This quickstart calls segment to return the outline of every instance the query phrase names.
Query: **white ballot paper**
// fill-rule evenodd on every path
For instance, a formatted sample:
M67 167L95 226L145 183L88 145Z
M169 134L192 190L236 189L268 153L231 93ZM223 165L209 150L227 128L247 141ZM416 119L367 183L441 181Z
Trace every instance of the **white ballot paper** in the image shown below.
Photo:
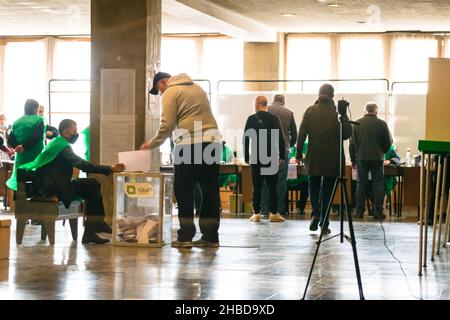
M141 150L143 151L138 151L122 152L118 154L119 162L125 164L125 172L147 172L151 171L151 152L148 150Z
M288 169L288 180L297 179L297 164L289 164Z

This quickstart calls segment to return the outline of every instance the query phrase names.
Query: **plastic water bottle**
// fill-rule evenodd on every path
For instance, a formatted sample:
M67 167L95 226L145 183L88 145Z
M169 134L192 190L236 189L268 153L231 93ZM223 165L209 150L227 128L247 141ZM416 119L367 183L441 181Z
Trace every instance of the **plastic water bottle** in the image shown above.
M411 155L411 149L409 148L407 148L406 157L406 165L407 167L411 167L412 160Z

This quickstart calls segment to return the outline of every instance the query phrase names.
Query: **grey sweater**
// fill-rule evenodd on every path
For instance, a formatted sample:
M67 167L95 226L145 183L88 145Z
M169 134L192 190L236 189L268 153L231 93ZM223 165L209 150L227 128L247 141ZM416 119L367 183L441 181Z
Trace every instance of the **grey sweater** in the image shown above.
M167 138L176 130L176 136L174 141L178 144L191 144L199 142L205 142L220 141L217 123L213 115L209 100L205 91L199 86L186 74L181 74L168 79L168 88L164 93L162 99L162 110L160 126L156 134L150 142L150 149L156 148L162 145Z
M393 142L389 129L386 122L380 119L376 115L368 114L356 121L361 124L358 126L354 126L353 135L350 141L350 155L352 162L359 161L384 161L386 152L388 152Z
M297 137L297 129L295 120L293 112L283 105L277 102L276 102L268 107L268 111L278 117L280 121L284 137L285 147L285 153L289 153L291 147L295 146Z

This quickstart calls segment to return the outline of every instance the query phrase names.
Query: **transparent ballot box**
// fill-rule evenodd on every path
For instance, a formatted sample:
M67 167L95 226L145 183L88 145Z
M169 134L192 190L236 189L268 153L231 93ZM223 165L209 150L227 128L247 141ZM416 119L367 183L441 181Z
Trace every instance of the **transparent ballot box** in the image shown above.
M114 203L113 232L112 245L122 246L163 247L166 241L170 241L170 232L166 231L171 229L173 178L173 174L151 173L122 173L114 175ZM169 238L165 239L165 234L169 234Z

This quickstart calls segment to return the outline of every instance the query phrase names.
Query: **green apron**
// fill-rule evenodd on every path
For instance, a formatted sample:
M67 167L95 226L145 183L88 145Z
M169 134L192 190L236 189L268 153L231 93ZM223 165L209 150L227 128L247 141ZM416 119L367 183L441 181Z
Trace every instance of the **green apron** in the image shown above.
M391 176L385 176L384 179L385 194L388 195L390 195L394 188L396 182L396 178ZM389 157L391 151L395 151L396 148L393 144L390 149L385 155L385 160L390 160Z
M58 136L58 137L50 141L44 149L36 158L34 161L21 165L18 169L26 169L34 171L48 164L54 160L58 156L61 151L70 145L68 141L64 138L62 136Z
M19 144L24 144L32 135L36 126L44 123L43 118L37 115L24 115L13 124L12 131L15 135ZM6 183L9 188L13 190L17 191L17 169L24 164L31 162L40 154L44 147L45 136L46 134L45 130L41 141L34 145L31 149L27 150L23 153L16 153L15 158L15 163L13 173L11 177Z
M222 187L226 187L231 184L236 184L237 180L237 176L234 174L221 174L219 177L219 186ZM225 146L222 148L221 161L228 163L232 160L233 156L232 150L229 147Z
M309 176L305 175L301 175L296 179L289 179L288 182L288 189L294 189L304 182L308 182L309 180ZM286 161L289 161L291 159L296 157L296 148L294 147L292 147L290 151L289 159L286 159ZM308 147L308 143L306 140L303 147L302 153L306 155Z

